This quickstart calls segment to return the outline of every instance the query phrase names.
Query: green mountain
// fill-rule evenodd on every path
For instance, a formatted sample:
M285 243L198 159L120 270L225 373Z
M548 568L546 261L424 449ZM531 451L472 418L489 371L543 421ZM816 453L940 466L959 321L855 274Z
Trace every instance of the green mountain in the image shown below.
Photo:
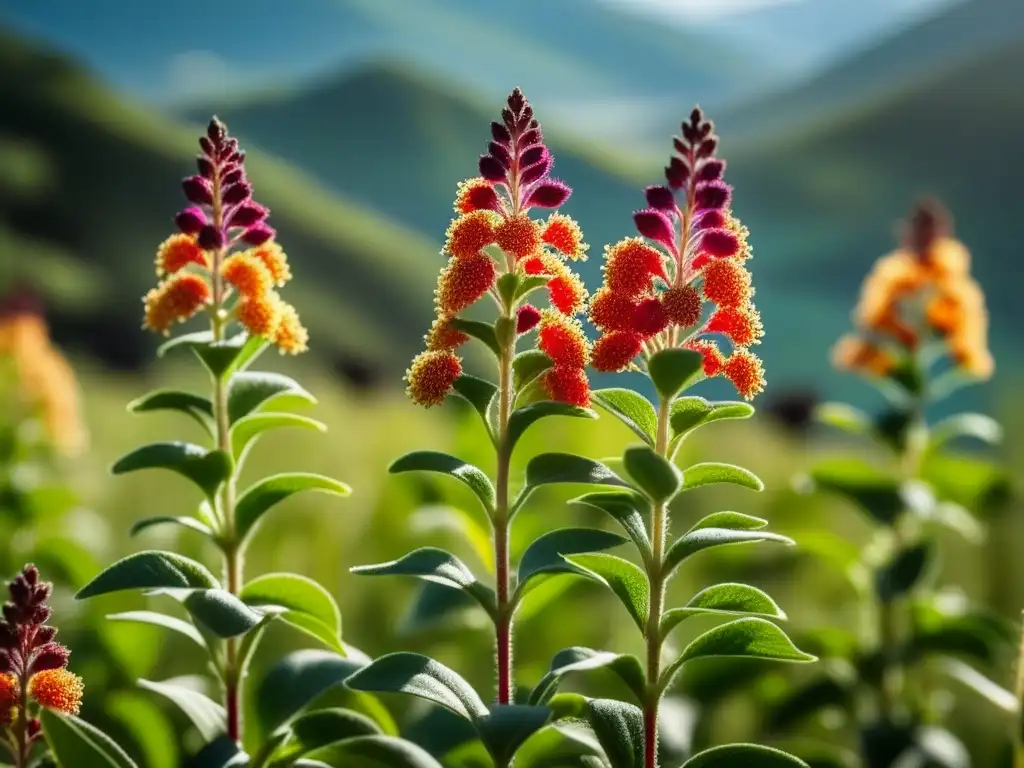
M69 62L6 36L0 39L0 102L0 154L5 172L0 183L0 262L5 283L30 283L47 298L58 335L86 346L109 363L132 366L148 358L155 340L139 329L141 310L139 299L154 282L152 255L157 244L172 231L171 219L184 202L177 181L192 171L196 133L117 97ZM267 155L254 151L248 157L258 199L273 209L272 220L294 262L297 279L288 289L289 297L302 308L320 353L340 361L356 355L373 365L396 371L418 346L423 327L429 321L432 283L437 263L436 246L401 225L325 188L309 175Z

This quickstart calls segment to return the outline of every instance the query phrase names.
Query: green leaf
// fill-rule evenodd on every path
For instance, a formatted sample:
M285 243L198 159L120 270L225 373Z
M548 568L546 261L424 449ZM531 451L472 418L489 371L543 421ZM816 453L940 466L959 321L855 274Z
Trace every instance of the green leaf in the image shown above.
M443 768L427 751L410 742L387 736L364 736L340 741L312 752L308 756L310 768L319 768L324 765L330 768L413 768Z
M549 671L533 690L528 701L532 704L546 704L555 694L562 678L567 674L602 669L608 669L616 674L637 697L640 701L644 700L646 687L646 674L639 660L634 656L594 650L583 647L571 647L558 652L553 659Z
M648 361L648 372L656 389L663 399L671 400L703 375L703 356L698 352L682 349L665 349L654 354Z
M584 484L629 487L626 483L604 464L584 457L565 453L545 453L537 456L528 463L526 470L526 482L528 489L550 484Z
M196 622L200 629L205 629L219 638L231 638L244 634L258 625L263 619L263 615L250 608L236 596L222 589L197 589L161 588L149 592L150 595L166 595L180 601Z
M991 445L1001 442L1003 435L1003 430L999 422L986 415L978 413L962 413L943 420L934 426L931 433L929 445L929 450L936 450L954 439L967 437L976 439Z
M228 386L228 416L230 424L234 424L243 418L272 403L287 406L293 404L316 404L316 399L292 378L277 373L261 372L240 372L231 377Z
M268 342L263 338L242 333L225 340L215 341L211 331L203 331L173 338L161 346L157 351L158 356L162 357L170 350L180 347L191 349L215 377L223 379L237 370L243 370L268 347Z
M188 718L197 729L205 742L210 742L226 732L226 715L223 708L203 694L172 680L161 682L139 680L138 683L141 688L155 693L167 699L176 705Z
M44 708L39 715L46 740L60 768L136 768L135 764L128 756L109 736L75 716L57 714Z
M539 402L516 409L510 416L507 434L508 445L513 448L528 428L543 418L554 416L561 416L579 418L594 419L598 416L593 410L555 401L548 400Z
M380 735L380 730L375 722L361 714L338 708L329 708L300 715L289 726L287 732L289 737L285 743L274 752L271 765L288 765L294 760L316 749L327 746L339 741L365 736Z
M457 317L450 319L450 326L484 343L495 355L500 357L501 351L495 331L494 325L489 323L462 318Z
M570 505L584 506L601 511L613 518L626 532L643 554L650 554L651 548L645 522L650 511L649 502L631 489L617 491L603 491L583 495L569 501Z
M757 491L762 491L764 486L761 480L753 473L741 467L729 464L712 462L694 464L684 471L684 489L689 490L711 484L725 483L737 485Z
M592 528L567 528L549 532L539 537L526 549L521 558L518 570L518 582L513 602L517 604L529 590L527 586L536 576L567 573L580 574L579 570L570 565L563 556L568 555L601 551L621 545L626 539L616 534Z
M876 521L887 525L892 524L905 507L899 480L858 459L846 458L821 462L810 471L810 478L815 489L844 497L855 504Z
M768 526L768 520L741 513L730 511L722 511L707 515L691 528L690 532L708 528L724 528L738 530L758 530Z
M813 417L818 422L852 434L867 435L871 433L873 426L870 416L863 411L847 404L838 402L826 402L815 406Z
M700 528L684 535L675 541L667 553L665 560L665 575L670 575L684 561L691 556L707 548L724 545L764 542L772 542L790 545L796 544L793 540L781 535L764 531L751 531L720 528Z
M270 412L251 414L235 422L230 429L230 437L233 454L237 463L240 465L259 437L264 433L272 429L289 428L296 428L322 432L326 432L327 428L324 424L316 420L298 414Z
M515 768L550 768L557 766L567 768L581 764L582 758L603 756L600 744L588 733L580 729L570 729L553 724L539 731L529 738L515 754Z
M424 471L448 475L460 481L469 487L481 502L488 514L493 514L496 495L491 481L481 469L454 456L434 451L415 451L404 455L391 464L388 472L395 474L413 471Z
M354 648L348 647L347 657L322 649L306 649L289 654L272 666L265 676L254 689L255 719L263 734L267 735L304 708L311 710L333 707L338 707L364 714L376 722L385 733L397 735L397 728L388 712L375 697L345 688L342 684L347 678L371 661Z
M632 446L626 449L623 456L624 468L640 489L657 505L665 504L678 493L683 484L683 475L677 467L648 446Z
M923 541L898 551L893 560L878 570L875 579L875 589L880 600L884 603L890 602L910 592L924 577L933 559L934 549L931 542Z
M305 491L318 491L341 497L348 496L352 490L345 484L321 475L309 473L284 473L269 477L250 486L238 499L235 511L235 521L237 534L242 541L252 534L262 517L275 505L297 493Z
M166 524L172 524L181 526L198 532L212 538L215 534L209 527L195 518L189 517L158 516L144 519L136 522L130 529L130 535L134 536L145 530L155 526Z
M744 768L809 768L807 763L789 754L773 748L752 744L733 744L716 747L703 751L687 761L681 768L735 768L741 764Z
M662 687L667 687L675 674L683 664L693 660L714 657L739 657L803 663L817 661L816 657L800 651L779 627L766 619L749 617L735 620L718 626L699 636L688 645L677 660L666 669L662 676Z
M202 747L190 764L191 768L249 768L249 755L242 751L237 743L226 735L222 735Z
M454 392L472 405L482 418L490 431L490 406L499 389L492 382L467 374L462 374L454 383Z
M341 614L331 594L315 581L299 575L287 573L273 573L257 577L244 586L239 596L247 604L265 609L272 606L281 609L280 619L322 641L332 649L344 655L344 650L341 640Z
M608 587L620 598L641 631L645 631L650 597L647 576L638 566L621 558L601 553L570 555L564 558L582 570L590 578Z
M609 388L592 392L593 399L601 406L615 416L651 446L655 444L657 428L657 414L655 408L645 397L631 390L622 388Z
M170 630L186 637L205 650L207 649L206 643L199 631L191 624L180 619L153 611L130 611L109 615L105 618L109 621L123 621L139 623L162 627Z
M514 296L514 300L517 301L525 297L535 290L542 288L548 285L551 277L547 275L527 275L520 278L517 289Z
M460 676L435 660L419 654L401 652L383 656L357 672L346 681L348 687L355 690L379 693L405 693L419 697L444 707L471 721L475 722L488 715L488 710L474 689Z
M642 711L634 705L607 699L595 699L588 702L587 711L587 718L610 762L616 768L644 768L644 732Z
M76 594L76 599L85 599L113 592L134 589L184 588L219 588L219 583L205 567L197 562L172 552L156 551L143 551L126 557L114 563L99 574Z
M663 614L661 625L662 636L666 636L683 621L692 616L705 614L722 615L752 615L781 620L788 618L782 610L769 595L756 587L739 583L722 583L706 588L693 597L685 607L672 609Z
M165 389L149 393L129 403L127 407L131 413L144 413L165 410L170 410L180 412L195 420L211 438L215 435L215 427L213 407L209 399L190 393L182 391Z
M541 706L515 705L502 705L493 707L490 713L477 724L481 739L487 747L489 752L496 757L501 764L509 764L514 754L525 741L548 723L552 715L551 709Z
M230 476L232 469L231 459L224 451L206 449L198 445L182 442L159 442L142 446L119 459L113 466L111 472L116 475L147 469L166 469L185 477L197 485L212 500L220 487Z
M534 349L522 352L516 355L513 361L513 373L514 387L517 392L521 392L524 388L553 366L553 360L541 350Z
M698 427L715 421L729 419L748 419L754 414L755 409L747 403L738 401L713 402L697 396L685 396L673 401L670 412L670 423L672 431L672 441L677 442Z
M416 577L462 591L471 596L493 617L497 616L496 598L492 589L480 582L464 563L449 552L436 548L429 547L415 550L400 559L380 564L354 567L350 569L353 574L374 576L387 575L400 575Z
M969 665L957 659L945 658L938 661L944 673L972 690L1000 709L1008 714L1017 714L1020 709L1020 704L1015 693L1004 688Z

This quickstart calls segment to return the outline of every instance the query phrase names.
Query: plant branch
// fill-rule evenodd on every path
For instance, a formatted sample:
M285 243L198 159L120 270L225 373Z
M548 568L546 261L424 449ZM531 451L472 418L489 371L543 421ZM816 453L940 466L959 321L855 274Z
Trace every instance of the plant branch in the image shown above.
M510 600L509 516L509 484L511 449L508 443L508 426L514 397L512 375L513 344L503 344L500 360L498 431L497 449L496 506L494 522L495 568L497 587L497 611L496 632L498 689L497 698L499 704L509 704L513 702L512 615L514 607Z

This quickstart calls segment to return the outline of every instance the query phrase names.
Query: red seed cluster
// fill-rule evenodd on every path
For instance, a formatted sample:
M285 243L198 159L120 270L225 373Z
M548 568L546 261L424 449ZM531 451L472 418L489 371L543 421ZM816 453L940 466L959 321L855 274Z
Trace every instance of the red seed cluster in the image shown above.
M640 236L623 239L605 250L604 283L591 302L590 319L602 333L593 348L593 365L600 371L628 370L635 359L668 347L687 347L703 354L705 376L727 374L743 397L752 397L764 387L760 361L746 349L759 341L763 333L760 317L752 303L753 290L751 276L743 263L750 255L746 229L731 213L732 188L724 181L725 161L716 156L719 140L712 125L697 108L681 126L681 135L673 139L674 153L665 171L667 185L649 187L644 191L648 207L635 211L634 224ZM707 336L725 336L733 350L727 358ZM714 305L705 313L705 303Z
M428 408L442 403L451 392L456 381L462 374L461 360L450 350L428 350L417 356L413 361L406 375L408 386L407 391L413 402Z

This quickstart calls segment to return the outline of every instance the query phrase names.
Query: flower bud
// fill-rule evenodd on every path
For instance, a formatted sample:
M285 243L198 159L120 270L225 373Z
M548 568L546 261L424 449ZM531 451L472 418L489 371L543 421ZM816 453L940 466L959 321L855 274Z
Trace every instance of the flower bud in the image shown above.
M199 232L197 238L198 245L204 250L211 251L218 250L224 246L225 241L223 232L218 228L212 225L205 225Z
M227 224L228 227L248 227L260 222L267 217L269 212L263 205L250 201L240 205L230 214Z
M567 185L558 180L549 179L531 189L526 199L526 207L558 208L567 201L573 191Z
M276 234L275 230L264 223L260 222L246 229L242 236L242 240L248 244L255 246L261 245L274 238Z
M190 206L179 212L175 218L175 223L182 233L189 235L193 235L199 232L207 223L207 219L205 213L199 208L195 206Z
M201 176L192 176L183 180L182 187L186 198L191 202L202 205L211 205L213 202L213 195L211 186L209 181Z

